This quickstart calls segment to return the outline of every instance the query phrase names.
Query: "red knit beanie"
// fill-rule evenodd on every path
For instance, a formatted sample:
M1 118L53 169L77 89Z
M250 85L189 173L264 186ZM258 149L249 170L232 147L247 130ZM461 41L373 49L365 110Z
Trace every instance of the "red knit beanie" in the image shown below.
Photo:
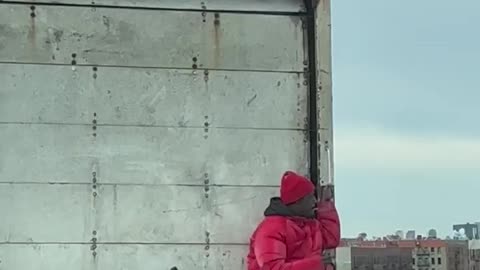
M290 204L295 202L299 200L309 194L314 192L315 187L312 182L308 179L291 171L288 171L284 173L281 181L280 194L281 201L285 204Z

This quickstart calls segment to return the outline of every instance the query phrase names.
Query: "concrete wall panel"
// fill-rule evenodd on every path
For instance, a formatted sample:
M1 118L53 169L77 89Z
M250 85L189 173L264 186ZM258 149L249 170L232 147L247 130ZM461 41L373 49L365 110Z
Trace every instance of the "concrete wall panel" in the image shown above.
M303 35L302 23L299 17L234 14L217 14L209 13L147 10L109 9L102 8L37 6L33 12L29 5L12 5L2 4L0 11L0 29L3 34L0 38L0 62L23 62L89 65L102 65L185 68L231 69L240 70L304 71ZM260 25L273 25L276 27L257 27Z
M37 270L41 269L56 270L63 270L67 269L72 270L86 270L95 269L94 264L93 257L90 250L90 245L86 245L49 244L0 244L0 269L5 270Z
M208 150L203 129L191 128L155 128L133 127L111 127L106 126L97 128L97 142L95 151L98 162L97 172L101 183L132 183L139 184L143 183L156 184L198 184L203 185L203 177L208 155Z
M239 245L215 245L211 246L195 245L99 245L98 252L98 269L141 269L145 270L168 269L175 267L179 269L246 269L245 255L247 251L247 246Z
M45 66L0 64L0 81L2 85L0 88L0 122L57 123L81 123L90 124L92 120L95 107L95 99L93 88L88 84L83 83L84 79L91 76L90 72L92 68L80 68L74 71L70 67L54 66Z
M0 169L0 182L15 183L24 182L51 183L88 183L92 181L92 172L95 168L96 158L94 155L92 128L87 126L43 125L34 125L0 124Z
M204 246L198 245L152 245L130 244L122 245L99 245L97 250L98 256L98 269L139 269L146 270L171 269L175 266L179 269L204 269L205 261L205 254Z
M281 174L286 170L295 170L301 173L307 174L308 170L308 144L304 132L280 130L242 130L220 129L213 129L209 134L209 141L210 151L208 157L208 170L212 183L220 184L241 185L268 185L272 186L279 185Z
M0 128L0 140L10 142L0 147L0 167L2 171L0 182L38 182L91 183L93 171L100 183L148 184L189 184L204 185L205 173L211 184L230 185L278 185L279 177L283 170L292 169L305 172L307 168L307 145L304 141L304 132L275 130L219 129L210 129L206 133L204 129L190 128L132 127L102 126L92 131L92 127L77 125L12 125L2 124Z
M263 217L263 213L269 203L271 197L279 196L279 188L275 187L212 187L208 208L208 230L210 233L210 243L225 243L248 244L249 239L258 223Z
M105 269L139 269L146 270L169 269L175 266L179 269L245 269L246 265L245 256L249 248L244 245L216 245L207 247L202 245L151 245L135 244L109 245L99 244L95 250L91 251L91 245L87 244L12 244L8 245L0 245L0 269L11 269L34 270L42 269L57 270L69 269L76 270ZM97 253L95 258L93 252Z
M211 72L207 86L206 94L209 98L209 121L212 127L244 127L282 129L302 129L306 128L307 107L307 86L304 85L304 76L299 74L245 72L240 73L220 72Z
M244 0L240 1L234 0L160 0L162 1L154 0L95 0L93 5L91 0L33 0L17 0L17 2L24 2L29 3L33 2L37 3L62 4L87 5L98 6L101 5L107 5L123 7L136 7L155 8L195 10L217 10L234 11L257 12L297 12L304 10L303 0L264 0L260 1L256 0Z
M97 251L98 255L98 269L141 269L145 270L168 269L175 267L179 269L246 269L245 255L247 251L247 246L231 245L215 245L211 246L195 245L141 245L129 244L127 245L99 245Z
M0 223L0 248L2 243L15 242L86 242L90 240L92 232L93 224L91 208L92 207L91 198L92 191L90 186L84 185L22 185L0 184L0 215L3 219Z
M206 172L211 184L230 185L277 185L281 172L287 168L303 171L307 166L307 146L304 142L304 133L295 131L210 129L207 133L202 129L189 129L126 127L99 127L95 151L98 162L98 171L101 182L106 183L197 184L203 185Z
M168 186L130 186L104 185L99 189L96 208L97 213L96 218L98 230L98 238L99 242L167 243L171 244L180 243L205 243L206 221L207 215L204 203L204 187Z
M73 70L67 66L22 65L0 64L0 80L4 84L0 90L0 122L56 123L71 124L91 124L95 112L98 124L131 125L154 125L188 127L202 127L207 121L210 127L242 127L303 129L305 125L307 98L307 89L303 84L304 76L291 73L234 72L224 71L207 71L147 69L109 68L78 67Z
M87 243L95 236L100 243L141 243L196 244L208 242L214 244L221 243L247 244L249 237L258 221L262 218L264 209L268 204L269 198L278 195L278 188L256 187L223 187L209 186L205 187L181 186L96 185L95 189L89 185L20 185L0 184L1 205L12 205L1 209L0 213L6 220L0 224L1 243L21 243L25 242L38 243Z
M210 254L205 269L212 269L231 270L229 269L242 270L247 269L246 264L246 254L248 254L248 246L244 245L216 245L210 247Z

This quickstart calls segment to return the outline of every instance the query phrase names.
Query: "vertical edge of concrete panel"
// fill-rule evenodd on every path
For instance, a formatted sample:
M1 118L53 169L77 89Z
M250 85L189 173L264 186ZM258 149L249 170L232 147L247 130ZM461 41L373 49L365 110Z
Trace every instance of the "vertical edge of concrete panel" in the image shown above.
M315 19L316 27L317 71L317 85L318 89L317 102L318 123L319 137L319 154L318 165L320 172L319 178L321 184L333 184L334 177L333 172L333 163L334 159L333 154L333 128L332 105L332 67L331 44L331 11L330 13L331 4L330 0L320 0L316 6Z
M317 88L317 95L318 143L318 155L319 181L321 185L334 184L334 160L333 155L334 151L333 144L333 132L332 89L332 70L331 27L331 0L319 0L316 6L315 15L316 56ZM336 250L327 250L324 255L325 262L328 266L334 264L336 269Z

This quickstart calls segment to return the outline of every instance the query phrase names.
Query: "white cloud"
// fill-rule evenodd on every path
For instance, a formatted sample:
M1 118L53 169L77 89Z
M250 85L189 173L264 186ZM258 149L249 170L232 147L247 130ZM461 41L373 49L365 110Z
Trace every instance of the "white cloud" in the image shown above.
M371 129L359 130L337 130L335 134L335 166L342 168L377 169L431 169L435 168L444 169L463 169L480 168L480 138L443 137L429 138L420 136L392 134L382 130Z

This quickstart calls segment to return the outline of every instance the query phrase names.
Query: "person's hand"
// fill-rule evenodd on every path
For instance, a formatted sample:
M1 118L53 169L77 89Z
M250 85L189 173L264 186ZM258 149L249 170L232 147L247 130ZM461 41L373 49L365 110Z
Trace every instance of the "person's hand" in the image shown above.
M320 187L318 195L319 195L319 199L318 197L319 202L325 202L332 201L334 197L334 186L332 185L326 185Z

